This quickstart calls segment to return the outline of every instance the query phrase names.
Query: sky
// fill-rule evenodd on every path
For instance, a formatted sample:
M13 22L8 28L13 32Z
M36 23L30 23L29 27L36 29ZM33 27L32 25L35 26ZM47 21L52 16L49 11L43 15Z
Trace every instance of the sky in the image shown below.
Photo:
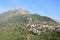
M36 13L43 16L47 16L52 18L55 19L60 19L60 0L0 0L0 14L10 9L15 8L25 8L32 13Z

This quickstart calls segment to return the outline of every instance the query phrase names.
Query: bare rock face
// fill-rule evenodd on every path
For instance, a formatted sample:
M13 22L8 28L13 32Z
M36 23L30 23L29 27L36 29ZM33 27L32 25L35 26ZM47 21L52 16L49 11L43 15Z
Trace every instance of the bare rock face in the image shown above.
M31 13L29 12L24 8L19 8L15 10L17 10L17 13L26 14Z
M30 12L24 8L15 8L11 9L1 14L0 17L0 18L4 17L2 18L7 18L12 17L16 15L21 15L30 14Z

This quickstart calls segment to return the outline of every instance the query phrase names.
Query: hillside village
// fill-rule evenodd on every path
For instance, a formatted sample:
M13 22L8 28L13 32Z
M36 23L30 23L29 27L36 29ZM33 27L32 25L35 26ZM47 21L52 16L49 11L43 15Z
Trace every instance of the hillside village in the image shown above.
M20 8L18 9L10 10L6 12L4 12L4 13L0 15L0 40L60 40L60 25L57 24L56 21L51 18L46 16L42 16L37 14L33 14L25 9Z
M48 31L46 30L54 31L55 31L55 30L60 32L60 25L57 25L53 23L44 22L35 24L33 23L32 22L32 18L30 18L30 22L27 24L25 24L27 26L23 26L25 25L23 24L18 24L17 27L20 28L25 29L23 28L28 28L28 30L34 34L38 34L39 35L43 32Z

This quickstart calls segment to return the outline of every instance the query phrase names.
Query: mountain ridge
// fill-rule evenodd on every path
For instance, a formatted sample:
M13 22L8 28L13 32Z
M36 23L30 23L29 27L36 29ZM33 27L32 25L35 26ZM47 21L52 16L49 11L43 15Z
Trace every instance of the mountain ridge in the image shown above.
M52 21L55 21L55 20L53 20L53 19L46 16L41 16L42 15L33 14L24 8L15 8L15 9L11 9L3 13L0 15L0 18L4 18L5 19L6 18L6 19L10 17L13 17L13 16L18 16L18 15L26 15L26 16L30 16L31 15L31 16L36 16L36 18L39 18L40 17L40 19L48 21L51 19ZM45 19L45 18L47 18ZM43 18L43 19L42 18ZM47 19L47 20L46 19Z
M9 10L10 11L4 12L3 14L1 14L1 16L0 16L0 40L45 40L46 39L46 40L49 40L52 39L51 37L55 37L53 39L55 38L58 39L56 36L53 36L52 34L56 35L55 33L53 33L53 30L55 30L55 28L54 27L56 26L54 24L56 24L56 21L49 17L46 16L42 16L38 14L32 14L32 13L25 9L23 11L20 11L20 9L19 10L17 9L17 10L13 9L13 10ZM49 29L49 31L45 29ZM23 13L22 15L21 13ZM52 30L51 32L50 30ZM51 24L51 23L53 23ZM26 12L25 11L26 11ZM49 24L50 23L50 24ZM51 27L52 27L52 28ZM49 34L49 35L48 35ZM48 37L47 37L48 36Z

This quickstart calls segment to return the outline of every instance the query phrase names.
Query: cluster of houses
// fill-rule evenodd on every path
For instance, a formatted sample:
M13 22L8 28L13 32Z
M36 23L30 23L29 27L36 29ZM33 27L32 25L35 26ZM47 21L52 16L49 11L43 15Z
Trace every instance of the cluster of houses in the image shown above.
M30 24L32 23L27 24L23 25L25 24L20 24L16 26L19 28L28 28L28 30L35 34L40 34L41 32L45 32L47 30L54 31L55 30L60 31L60 25L57 25L50 23L45 22L41 24Z
M30 29L28 30L36 34L40 34L41 32L45 32L47 30L51 30L52 31L56 29L56 28L55 24L51 25L53 24L42 23L44 24L27 24L27 27Z
M59 31L60 33L60 25L58 25L55 27L56 31Z

